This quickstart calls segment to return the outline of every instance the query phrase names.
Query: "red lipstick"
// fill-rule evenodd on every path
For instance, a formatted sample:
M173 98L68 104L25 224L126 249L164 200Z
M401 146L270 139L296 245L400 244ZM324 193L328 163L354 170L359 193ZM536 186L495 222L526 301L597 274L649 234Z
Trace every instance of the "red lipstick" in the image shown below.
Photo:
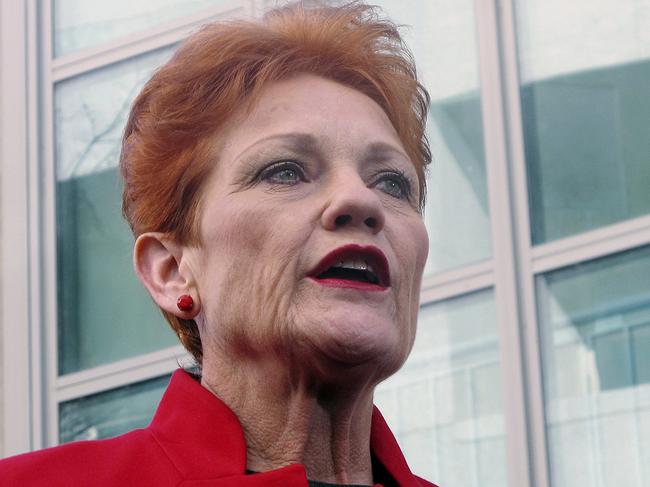
M319 284L329 287L354 289L368 291L382 291L390 286L390 276L388 262L383 252L376 246L368 245L348 244L334 250L327 254L309 274L309 277Z

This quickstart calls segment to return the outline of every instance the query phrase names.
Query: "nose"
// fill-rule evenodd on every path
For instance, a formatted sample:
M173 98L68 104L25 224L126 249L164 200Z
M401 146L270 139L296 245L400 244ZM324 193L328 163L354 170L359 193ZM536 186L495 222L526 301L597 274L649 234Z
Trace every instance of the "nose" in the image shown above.
M357 174L353 175L348 174L344 181L334 185L330 189L330 198L321 218L323 227L327 230L332 231L347 227L358 227L373 234L377 234L384 228L385 222L384 210L379 197L373 189L367 187L363 181Z

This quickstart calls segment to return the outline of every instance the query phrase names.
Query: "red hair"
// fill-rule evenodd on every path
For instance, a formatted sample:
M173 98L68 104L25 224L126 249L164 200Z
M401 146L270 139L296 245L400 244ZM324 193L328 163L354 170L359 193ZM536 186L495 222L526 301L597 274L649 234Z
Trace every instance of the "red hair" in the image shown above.
M179 243L198 244L197 221L201 184L206 174L209 148L229 117L243 104L254 102L262 88L273 82L302 73L314 74L356 89L368 96L381 106L392 123L418 173L421 208L425 197L425 166L430 162L431 156L425 130L429 96L418 80L412 55L405 46L395 25L379 16L377 7L354 2L345 5L308 7L300 3L271 11L260 21L230 21L207 24L181 45L170 61L157 70L141 91L133 104L123 138L120 167L124 181L123 212L135 236L150 231L163 232ZM164 311L164 315L184 345L200 365L202 357L201 343L196 323L192 320L184 320Z

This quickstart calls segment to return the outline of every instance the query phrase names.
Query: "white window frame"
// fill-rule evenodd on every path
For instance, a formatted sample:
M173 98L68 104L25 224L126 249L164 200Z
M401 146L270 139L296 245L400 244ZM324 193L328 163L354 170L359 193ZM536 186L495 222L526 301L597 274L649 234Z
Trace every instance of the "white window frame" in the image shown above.
M45 275L50 276L45 287L48 291L45 297L47 312L44 318L45 335L44 340L45 351L44 355L48 373L46 380L48 394L42 399L45 405L46 425L42 441L44 446L58 445L59 431L59 406L62 402L110 390L119 387L154 378L173 372L187 355L180 345L57 377L58 350L57 335L56 254L56 216L53 133L53 122L47 125L47 134L42 135L47 144L43 156L44 166L52 170L49 179L51 199L44 206L50 210L45 219L50 223L41 238L45 249L52 249L52 257L45 260L48 270ZM206 22L225 18L254 15L257 3L250 0L232 0L226 3L145 31L122 37L118 40L57 58L53 58L51 42L52 34L52 0L44 0L41 29L43 36L42 53L50 53L43 58L44 71L51 75L44 83L47 93L41 94L44 101L42 107L48 120L53 120L52 107L52 95L55 83L176 44Z
M39 320L39 261L36 257L38 217L36 211L38 199L38 143L36 138L38 118L38 92L35 5L33 1L20 2L0 2L0 162L1 261L0 285L2 337L3 439L2 446L4 456L26 451L38 442L40 422L40 370L33 367L40 340L38 328L32 325Z

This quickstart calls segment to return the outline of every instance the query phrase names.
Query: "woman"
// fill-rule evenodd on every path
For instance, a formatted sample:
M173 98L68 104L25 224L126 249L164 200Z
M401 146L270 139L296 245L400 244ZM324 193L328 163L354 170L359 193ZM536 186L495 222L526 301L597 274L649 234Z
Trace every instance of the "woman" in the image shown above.
M69 444L7 460L0 468L3 485L121 485L246 486L369 485L432 486L412 474L372 399L375 386L402 366L414 342L421 278L429 246L421 214L424 199L424 168L430 157L424 130L428 97L416 79L415 68L393 24L378 18L375 8L355 3L340 7L291 7L274 11L261 22L213 23L189 39L146 85L134 103L124 137L121 164L124 183L123 211L135 234L134 265L138 276L198 364L199 375L176 371L150 426L110 440Z

